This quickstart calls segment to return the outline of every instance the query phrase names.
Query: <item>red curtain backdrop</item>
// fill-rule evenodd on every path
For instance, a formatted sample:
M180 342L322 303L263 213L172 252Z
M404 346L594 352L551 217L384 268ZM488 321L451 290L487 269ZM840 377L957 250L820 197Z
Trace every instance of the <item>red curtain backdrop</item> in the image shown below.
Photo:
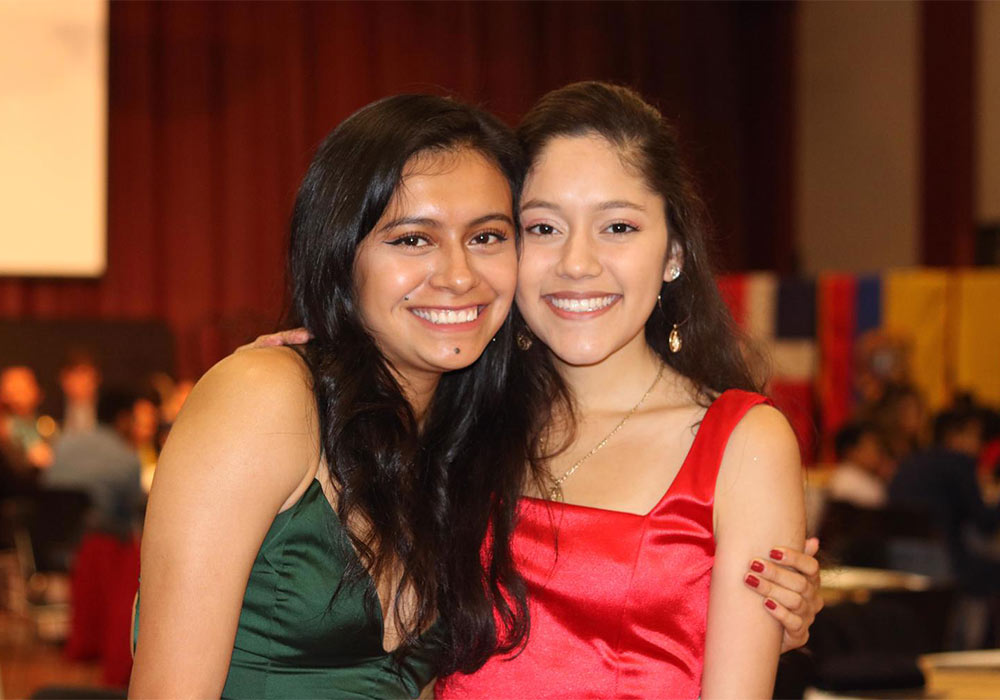
M544 91L574 80L598 78L634 85L678 122L720 232L720 257L731 270L752 265L788 273L795 263L791 232L793 156L792 41L794 4L662 3L213 2L117 3L110 6L109 262L106 274L99 280L0 278L0 318L166 319L175 334L178 374L193 377L253 334L274 328L283 308L286 229L294 193L314 147L337 122L370 100L401 91L447 92L483 105L513 124Z
M977 41L996 41L995 37L976 36L976 2L921 2L921 97L922 195L921 260L926 265L966 266L973 264L975 255L976 204L976 63Z

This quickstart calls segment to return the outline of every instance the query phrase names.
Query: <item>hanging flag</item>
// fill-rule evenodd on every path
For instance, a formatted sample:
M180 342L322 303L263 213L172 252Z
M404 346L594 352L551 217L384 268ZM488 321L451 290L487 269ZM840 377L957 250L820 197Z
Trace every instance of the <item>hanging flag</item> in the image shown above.
M832 462L835 458L831 437L847 422L853 409L852 390L854 340L857 332L859 290L856 278L845 274L827 274L820 277L817 297L819 361L817 384L817 391L820 410L822 433L826 439L820 450L820 460Z
M911 344L911 374L913 382L922 393L930 409L937 410L943 407L951 397L946 379L951 348L948 340L949 272L936 269L905 269L889 271L885 274L882 294L884 328L891 333L898 334L908 339Z
M956 285L953 339L954 357L954 385L957 390L972 392L977 400L1000 407L1000 308L1000 270L993 269L963 271L957 274Z

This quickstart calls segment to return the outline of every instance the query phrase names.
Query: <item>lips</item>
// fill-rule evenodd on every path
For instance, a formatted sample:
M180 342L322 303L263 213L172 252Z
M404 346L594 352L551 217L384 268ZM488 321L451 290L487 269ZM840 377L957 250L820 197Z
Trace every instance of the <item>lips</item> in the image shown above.
M561 310L576 313L586 313L601 310L613 304L619 297L619 295L608 294L610 295L595 296L580 298L573 297L569 298L552 295L546 297L546 300L553 306Z
M578 292L555 292L557 293L542 295L543 299L552 311L561 318L572 320L585 320L601 315L613 307L621 299L623 295L603 292L582 293Z
M475 305L460 308L438 307L412 307L408 310L422 320L435 326L467 326L473 324L478 320L485 305Z

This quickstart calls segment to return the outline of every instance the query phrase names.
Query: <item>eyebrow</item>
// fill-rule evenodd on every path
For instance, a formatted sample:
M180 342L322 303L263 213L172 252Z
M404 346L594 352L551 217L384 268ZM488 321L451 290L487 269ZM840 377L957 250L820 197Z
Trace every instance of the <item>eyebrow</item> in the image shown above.
M612 200L603 202L594 207L599 211L627 208L645 212L646 208L640 204L626 200ZM522 210L536 208L548 209L555 211L560 211L561 207L554 203L538 199L533 199L526 202L522 205Z
M597 207L598 210L607 210L614 209L629 208L644 212L647 211L645 207L637 203L626 200L612 200L601 203Z
M436 228L441 226L441 222L433 218L419 217L401 217L386 223L379 230L386 231L403 226L420 226L432 228ZM511 217L501 212L494 212L479 217L467 223L466 226L471 227L477 226L492 221L499 221L507 224L513 227L514 223Z

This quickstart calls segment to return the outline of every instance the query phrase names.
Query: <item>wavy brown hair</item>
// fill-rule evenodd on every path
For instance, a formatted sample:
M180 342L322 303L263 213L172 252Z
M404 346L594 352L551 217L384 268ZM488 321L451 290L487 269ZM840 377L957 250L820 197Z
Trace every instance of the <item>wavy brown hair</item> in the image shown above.
M418 154L473 149L495 165L510 183L515 213L523 174L523 156L511 131L491 115L453 100L427 95L398 95L368 105L337 126L318 149L299 190L292 219L289 264L294 309L288 324L304 326L314 336L301 352L310 368L319 415L323 453L338 494L338 514L359 557L345 552L349 565L344 581L330 583L335 595L344 584L365 584L402 571L393 604L405 651L431 652L439 674L474 670L494 653L512 650L526 637L528 622L524 587L512 563L509 543L527 458L528 417L513 397L518 375L511 368L513 336L509 317L476 363L441 377L421 429L388 362L360 319L353 268L359 246L382 215L401 182L404 166ZM432 645L424 644L419 634L437 620L439 626ZM365 597L371 614L379 601L370 584ZM403 592L415 592L416 610L403 606ZM483 549L488 536L493 546Z

